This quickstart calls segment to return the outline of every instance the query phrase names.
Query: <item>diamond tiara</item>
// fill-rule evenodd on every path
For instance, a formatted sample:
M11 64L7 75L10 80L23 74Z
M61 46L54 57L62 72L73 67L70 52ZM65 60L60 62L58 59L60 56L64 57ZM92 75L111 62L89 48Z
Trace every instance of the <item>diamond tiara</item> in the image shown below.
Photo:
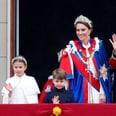
M81 15L77 17L74 23L74 27L76 27L76 25L78 22L87 23L91 29L92 27L93 29L92 22L92 21L86 17L82 15Z

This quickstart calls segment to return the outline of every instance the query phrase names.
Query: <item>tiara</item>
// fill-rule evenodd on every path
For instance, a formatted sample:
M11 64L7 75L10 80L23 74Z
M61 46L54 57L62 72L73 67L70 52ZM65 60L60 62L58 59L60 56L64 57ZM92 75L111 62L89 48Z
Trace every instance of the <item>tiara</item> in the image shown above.
M92 21L86 17L82 15L78 16L80 17L77 17L74 23L74 27L76 27L76 25L78 22L87 23L91 29L93 26L92 25Z
M20 60L24 61L24 62L27 66L27 62L26 59L22 56L17 56L12 59L12 63L13 63L18 60Z

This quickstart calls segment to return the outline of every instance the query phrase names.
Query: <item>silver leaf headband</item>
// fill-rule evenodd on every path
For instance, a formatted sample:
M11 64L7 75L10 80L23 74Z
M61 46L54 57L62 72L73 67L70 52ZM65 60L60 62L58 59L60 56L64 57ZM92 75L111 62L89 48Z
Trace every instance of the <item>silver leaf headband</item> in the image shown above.
M74 23L74 27L76 27L76 24L80 22L88 24L90 28L93 28L92 23L92 21L86 17L82 15L81 15L77 17Z
M25 63L27 66L27 62L26 59L22 56L17 56L12 59L12 64L16 61L21 61Z

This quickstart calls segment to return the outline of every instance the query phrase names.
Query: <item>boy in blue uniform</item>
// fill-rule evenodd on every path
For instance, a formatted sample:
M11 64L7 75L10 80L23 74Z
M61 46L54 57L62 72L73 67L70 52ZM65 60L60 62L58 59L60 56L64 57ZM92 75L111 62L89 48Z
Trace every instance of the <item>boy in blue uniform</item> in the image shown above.
M46 96L44 102L47 103L59 104L60 103L70 103L74 102L73 92L72 94L72 92L65 89L66 81L66 72L64 70L57 68L59 69L55 69L52 73L53 77L54 90L51 91L46 93Z

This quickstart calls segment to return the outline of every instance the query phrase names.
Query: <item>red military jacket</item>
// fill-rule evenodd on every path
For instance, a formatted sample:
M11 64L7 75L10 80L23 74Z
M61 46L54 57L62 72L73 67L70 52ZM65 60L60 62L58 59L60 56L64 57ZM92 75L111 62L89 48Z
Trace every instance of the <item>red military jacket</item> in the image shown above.
M109 60L109 64L112 68L116 68L116 59L112 54L112 56Z

